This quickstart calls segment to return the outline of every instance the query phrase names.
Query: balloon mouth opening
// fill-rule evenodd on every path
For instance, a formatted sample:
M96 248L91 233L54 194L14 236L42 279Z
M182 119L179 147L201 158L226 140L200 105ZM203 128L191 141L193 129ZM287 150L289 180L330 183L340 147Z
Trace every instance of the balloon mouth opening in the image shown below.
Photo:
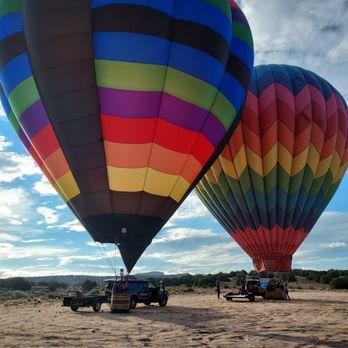
M274 255L270 254L272 255L265 255L255 256L252 258L255 269L258 273L265 272L287 272L291 271L292 260L292 256L290 255Z

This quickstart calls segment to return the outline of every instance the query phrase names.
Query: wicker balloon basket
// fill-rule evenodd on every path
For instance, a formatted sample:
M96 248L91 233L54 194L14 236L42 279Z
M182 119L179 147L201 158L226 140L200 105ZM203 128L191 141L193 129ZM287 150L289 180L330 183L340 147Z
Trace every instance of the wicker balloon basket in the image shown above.
M127 293L119 293L117 294L112 294L110 305L111 312L114 313L128 313L130 310L130 295Z

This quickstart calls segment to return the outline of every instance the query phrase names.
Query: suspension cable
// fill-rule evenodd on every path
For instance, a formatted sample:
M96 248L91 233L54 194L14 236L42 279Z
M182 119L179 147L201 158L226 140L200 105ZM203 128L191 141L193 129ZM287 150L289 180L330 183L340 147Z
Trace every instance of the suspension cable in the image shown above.
M116 273L115 269L114 269L112 264L102 248L101 247L102 244L98 245L100 244L94 241L94 243L101 254L103 259L106 263L111 269L113 271L111 272L115 274L116 277Z
M179 244L175 247L169 257L167 257L167 260L169 260L173 258L173 257L181 247L188 238L191 233L196 226L198 221L198 218L202 216L201 215L203 211L205 208L203 205L200 210L199 213L194 219L193 223L189 229L188 230L183 240L181 240ZM158 269L162 267L166 261L161 261L156 267L155 269Z

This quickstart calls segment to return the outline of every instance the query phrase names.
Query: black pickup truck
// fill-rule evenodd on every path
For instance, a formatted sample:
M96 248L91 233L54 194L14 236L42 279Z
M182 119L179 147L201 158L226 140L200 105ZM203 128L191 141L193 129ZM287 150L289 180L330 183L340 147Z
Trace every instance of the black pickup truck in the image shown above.
M150 281L138 280L128 280L126 283L126 288L130 295L130 307L135 308L138 303L142 303L146 305L149 305L153 303L157 303L163 307L167 305L168 297L168 293L165 287L163 282L160 284L156 284ZM105 295L111 296L112 291L114 283L114 279L106 280Z

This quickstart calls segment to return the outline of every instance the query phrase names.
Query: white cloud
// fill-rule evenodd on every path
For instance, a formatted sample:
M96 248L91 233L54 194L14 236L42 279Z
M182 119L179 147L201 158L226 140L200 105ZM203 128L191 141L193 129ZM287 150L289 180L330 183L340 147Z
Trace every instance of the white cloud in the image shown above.
M0 121L2 119L6 119L6 114L0 102Z
M83 275L90 276L92 272L88 270L86 271L84 266L82 270L74 270L70 268L55 268L50 265L44 265L40 266L34 266L30 268L25 267L16 269L0 269L0 278L17 277L29 277L48 276L71 275ZM98 276L102 276L106 278L110 278L111 271L108 272L102 271L93 270L93 275ZM96 264L95 269L104 268Z
M55 239L32 239L28 240L23 240L20 242L24 243L31 244L37 243L41 243L49 241L53 241Z
M62 210L66 209L66 205L58 205L54 208L58 210Z
M75 250L64 248L59 247L37 246L32 246L32 245L24 247L22 246L16 246L11 243L0 243L0 260L18 259L35 258L52 257L56 257L69 254Z
M36 175L41 173L38 167L30 157L31 156L19 154L15 152L9 151L8 148L12 143L8 142L4 136L0 135L0 182L7 183L12 182L17 179L22 179L26 176Z
M101 256L97 255L71 255L69 256L63 256L59 257L60 262L59 263L59 267L68 265L75 261L92 261L101 260L102 258Z
M0 189L0 223L6 225L10 224L14 225L18 225L22 223L21 220L28 217L32 212L32 202L29 197L27 193L21 188L12 188L10 189Z
M213 230L208 229L204 229L200 230L201 229L181 228L174 228L176 229L171 229L166 231L163 235L158 238L153 240L152 244L167 243L175 241L185 240L195 238L207 238L216 237L217 234L212 231Z
M169 224L175 224L177 220L191 219L195 219L201 217L208 216L209 214L208 210L206 208L194 192L192 192L186 199L179 209L177 211L170 220ZM167 228L171 225L168 226L168 222L166 226Z
M153 269L159 270L157 269L165 268L167 273L181 273L185 272L194 273L198 273L217 272L222 270L237 269L245 268L249 269L251 264L250 258L246 254L241 251L239 247L235 242L231 241L232 242L214 243L202 246L191 250L182 251L180 250L173 251L167 250L144 254L144 259L157 260L158 264Z
M324 212L313 229L309 234L307 238L299 249L294 255L294 267L304 267L316 269L331 268L346 268L348 263L348 232L348 212L337 212L332 211L328 212Z
M12 145L12 143L6 140L6 138L2 135L0 135L0 151L5 151L5 149Z
M36 182L33 187L36 192L37 192L42 196L58 195L57 193L48 180L43 176L42 176L41 180Z
M326 248L344 248L348 247L348 244L344 242L332 242L330 243L323 243L322 242L321 247Z
M72 263L76 261L97 261L104 260L110 269L111 265L113 265L114 267L115 257L115 251L113 250L106 251L108 250L104 249L103 253L98 249L97 248L97 253L85 255L76 255L60 256L59 259L60 261L59 266L65 266ZM120 264L120 254L118 250L116 253L117 260L118 258L117 263Z
M76 219L71 221L58 225L60 226L55 226L60 229L64 229L76 232L84 232L86 231L82 224Z
M53 209L46 207L40 207L35 210L41 215L42 215L46 223L46 224L51 225L56 223L57 221L58 223L58 217L57 212Z
M309 0L305 1L299 0L284 1L274 0L250 0L242 2L242 8L246 15L252 29L255 47L255 65L264 64L287 64L300 66L313 71L327 79L347 98L348 94L348 88L346 82L348 67L347 53L348 49L347 37L348 33L348 2L344 0L331 0L323 6L316 0Z
M20 237L7 233L0 233L0 242L11 242L20 241L21 239Z

